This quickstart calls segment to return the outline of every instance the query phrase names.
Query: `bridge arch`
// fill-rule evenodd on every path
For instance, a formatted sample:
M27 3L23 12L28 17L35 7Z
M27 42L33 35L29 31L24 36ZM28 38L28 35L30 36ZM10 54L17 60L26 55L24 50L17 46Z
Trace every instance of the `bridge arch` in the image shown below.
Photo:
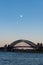
M36 48L36 44L30 41L26 40L17 40L13 42L9 45L13 47L17 44L21 42L24 42L30 45L32 46L30 47Z

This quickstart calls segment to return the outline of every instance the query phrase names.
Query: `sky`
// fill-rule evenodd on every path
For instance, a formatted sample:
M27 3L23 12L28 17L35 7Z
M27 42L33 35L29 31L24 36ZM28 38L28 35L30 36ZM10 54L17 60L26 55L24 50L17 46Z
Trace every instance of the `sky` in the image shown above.
M43 0L0 0L0 46L2 46L7 43L8 44L16 40L21 39L26 39L32 41L36 43L41 42L43 43Z

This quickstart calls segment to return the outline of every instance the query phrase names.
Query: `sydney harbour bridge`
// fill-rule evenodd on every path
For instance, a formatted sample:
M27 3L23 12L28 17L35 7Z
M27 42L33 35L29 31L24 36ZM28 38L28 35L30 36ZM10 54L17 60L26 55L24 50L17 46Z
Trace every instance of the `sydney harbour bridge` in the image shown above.
M28 40L19 39L21 40L17 40L9 44L8 47L6 44L4 47L0 47L0 51L6 51L13 52L15 51L20 52L18 51L23 52L43 52L43 46L41 42L41 44L37 43L39 44L36 44Z
M34 50L36 48L36 44L30 41L27 40L17 40L11 43L10 45L9 44L7 49L8 49L8 51L15 51L15 50L20 50L21 51L22 50L23 51L23 50ZM20 45L20 44L22 44ZM24 43L23 43L24 42ZM23 45L24 44L24 45ZM26 44L26 45L25 45Z

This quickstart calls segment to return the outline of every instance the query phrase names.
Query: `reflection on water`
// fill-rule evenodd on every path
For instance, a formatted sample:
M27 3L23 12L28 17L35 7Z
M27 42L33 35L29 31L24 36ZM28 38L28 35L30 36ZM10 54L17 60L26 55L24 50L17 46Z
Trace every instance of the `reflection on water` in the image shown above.
M43 65L43 54L35 53L20 53L8 52L0 52L0 65L25 65L23 64L28 65Z

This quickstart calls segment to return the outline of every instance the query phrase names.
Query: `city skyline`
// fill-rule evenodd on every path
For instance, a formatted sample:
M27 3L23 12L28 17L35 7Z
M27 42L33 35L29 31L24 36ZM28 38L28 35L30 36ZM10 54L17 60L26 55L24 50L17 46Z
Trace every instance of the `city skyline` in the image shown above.
M16 40L21 39L26 39L32 41L36 43L38 42L42 42L43 44L43 0L0 0L0 46L2 46L7 43L8 44Z

